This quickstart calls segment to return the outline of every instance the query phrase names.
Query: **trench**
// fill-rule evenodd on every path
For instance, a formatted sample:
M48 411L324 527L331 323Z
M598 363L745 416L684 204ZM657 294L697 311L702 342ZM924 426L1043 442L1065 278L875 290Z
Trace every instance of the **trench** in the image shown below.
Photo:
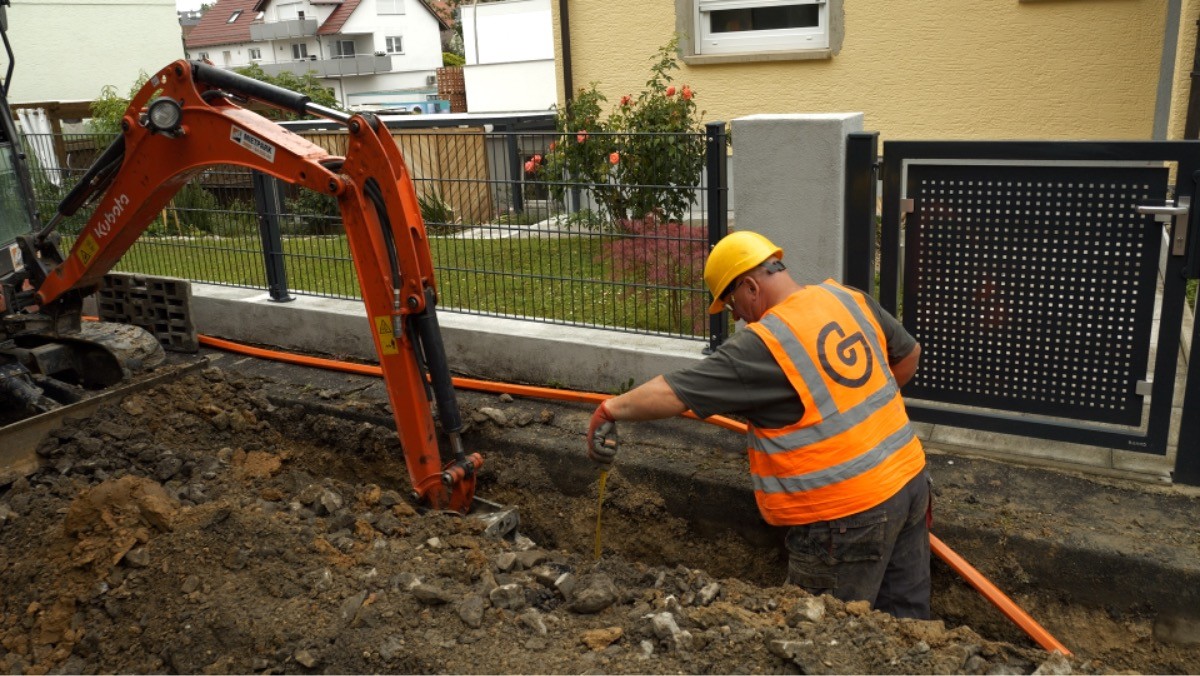
M603 510L603 556L646 565L698 569L718 578L736 578L764 588L781 585L786 563L781 544L783 532L765 525L758 516L751 493L740 483L681 473L668 462L618 466L610 473ZM976 542L973 551L992 550L995 556L974 561L1002 589L1027 610L1080 659L1096 661L1111 669L1151 673L1196 673L1200 668L1200 647L1162 643L1153 639L1155 614L1150 604L1127 604L1127 588L1089 589L1086 603L1073 595L1080 582L1066 569L1061 579L1039 574L1035 584L1023 568L1011 565L1013 554L1006 542ZM477 495L519 509L522 533L544 547L585 554L593 551L598 475L593 466L562 450L560 439L537 434L514 435L514 430L493 431L490 427L472 434L473 448L488 460L479 477ZM985 639L1038 649L1034 641L939 559L932 561L932 613L949 627L968 626ZM380 480L385 468L349 461L336 470L352 480ZM347 420L391 426L390 418L352 414ZM302 404L315 415L341 415L332 408L310 402ZM392 488L407 490L407 478L394 475ZM987 536L951 530L957 540ZM300 401L280 399L279 405L300 405ZM1137 579L1124 581L1137 587Z

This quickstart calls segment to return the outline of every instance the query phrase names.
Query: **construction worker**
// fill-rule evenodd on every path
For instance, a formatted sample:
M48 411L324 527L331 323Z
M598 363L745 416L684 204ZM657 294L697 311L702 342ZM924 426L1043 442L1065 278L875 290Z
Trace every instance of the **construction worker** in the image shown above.
M763 518L771 525L787 527L785 542L789 557L787 581L816 594L828 593L844 601L868 600L874 608L902 617L929 619L930 583L928 520L931 502L923 448L910 425L899 390L916 372L921 347L899 322L868 295L828 280L818 285L800 285L786 271L782 250L758 233L743 231L730 234L715 246L706 262L703 278L713 297L710 315L727 308L747 324L707 358L690 368L662 375L602 403L592 416L587 437L588 456L597 463L611 465L618 451L616 421L661 419L692 410L698 417L733 413L748 419L748 454L756 500Z

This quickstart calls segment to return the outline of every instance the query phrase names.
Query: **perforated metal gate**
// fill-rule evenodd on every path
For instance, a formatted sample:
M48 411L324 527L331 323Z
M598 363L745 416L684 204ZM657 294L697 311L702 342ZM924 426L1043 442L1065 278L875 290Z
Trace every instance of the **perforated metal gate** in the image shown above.
M1159 454L1166 453L1187 277L1196 277L1196 220L1187 209L1195 194L1200 143L887 142L884 146L879 296L882 306L897 314L922 345L922 366L904 393L913 420ZM1161 305L1154 364L1150 363L1156 299Z

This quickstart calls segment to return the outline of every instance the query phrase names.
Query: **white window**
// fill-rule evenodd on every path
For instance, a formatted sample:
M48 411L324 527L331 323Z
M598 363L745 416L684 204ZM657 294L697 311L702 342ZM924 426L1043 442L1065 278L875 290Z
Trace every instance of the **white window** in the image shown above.
M242 10L235 10L230 16L227 20L227 24L231 24L235 22L239 18L242 13Z
M405 14L405 0L376 0L378 14Z
M249 59L252 61L258 61L262 59L261 48L249 48L248 51Z
M830 0L693 0L695 35L694 53L699 55L826 49L830 48Z
M386 51L390 54L403 54L402 40L402 36L390 36L386 38Z
M337 40L334 45L334 53L333 58L351 58L355 56L355 43L351 40Z
M304 60L308 58L307 46L306 43L293 43L292 46L293 58L297 60Z
M232 53L229 49L222 52L222 59L224 67L230 67L232 60Z
M200 52L198 56L198 59L202 61L209 61L209 53L207 52Z

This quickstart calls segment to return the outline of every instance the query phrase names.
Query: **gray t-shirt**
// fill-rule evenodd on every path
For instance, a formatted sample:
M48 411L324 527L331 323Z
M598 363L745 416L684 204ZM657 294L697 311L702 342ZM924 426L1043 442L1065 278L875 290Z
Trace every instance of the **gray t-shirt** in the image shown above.
M663 375L668 384L683 403L700 418L721 414L732 414L744 417L757 427L769 429L787 426L798 421L803 415L804 407L791 384L766 345L753 331L743 329L736 332L711 355L695 366ZM909 355L916 345L916 341L895 317L885 311L872 296L863 294L886 338L888 362L893 364Z

